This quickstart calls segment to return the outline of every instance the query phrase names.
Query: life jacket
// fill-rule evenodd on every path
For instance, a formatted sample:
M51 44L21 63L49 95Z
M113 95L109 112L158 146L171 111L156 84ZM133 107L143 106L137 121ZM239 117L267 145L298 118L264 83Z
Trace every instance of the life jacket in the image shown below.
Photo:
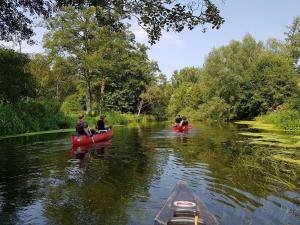
M86 135L85 130L84 132L84 127L85 129L87 127L87 123L85 122L78 122L76 126L76 131L78 135Z

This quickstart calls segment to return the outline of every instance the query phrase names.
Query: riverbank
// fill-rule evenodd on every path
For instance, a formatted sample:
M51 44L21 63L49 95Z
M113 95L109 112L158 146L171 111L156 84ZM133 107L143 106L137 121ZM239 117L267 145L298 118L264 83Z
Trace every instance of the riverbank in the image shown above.
M54 102L32 102L24 103L24 102L17 105L5 105L7 106L0 105L0 139L12 137L27 136L41 134L65 132L72 132L78 120L78 115L85 112L75 112L69 113L61 112L59 105ZM112 111L104 113L107 120L107 125L119 126L122 125L146 125L152 122L159 121L156 117L152 115L123 114L121 113ZM91 128L94 128L99 118L99 115L86 115L85 119Z
M240 121L234 122L238 124L243 124L251 126L252 128L265 130L274 131L281 131L296 132L296 133L300 132L300 112L298 112L294 110L283 110L281 111L268 113L268 114L257 117L252 121Z

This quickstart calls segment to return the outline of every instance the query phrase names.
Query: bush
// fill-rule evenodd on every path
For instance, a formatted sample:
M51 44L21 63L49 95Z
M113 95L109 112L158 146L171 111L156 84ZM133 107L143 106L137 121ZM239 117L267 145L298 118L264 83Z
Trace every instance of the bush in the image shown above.
M24 125L22 121L19 117L17 112L9 105L0 105L0 135L6 135L16 133L21 133L25 131L25 129Z
M71 126L72 122L71 118L66 117L60 110L60 103L52 100L45 102L33 100L29 100L27 101L23 101L19 103L12 105L0 105L0 135L4 135L21 133L39 131L45 130L67 128Z

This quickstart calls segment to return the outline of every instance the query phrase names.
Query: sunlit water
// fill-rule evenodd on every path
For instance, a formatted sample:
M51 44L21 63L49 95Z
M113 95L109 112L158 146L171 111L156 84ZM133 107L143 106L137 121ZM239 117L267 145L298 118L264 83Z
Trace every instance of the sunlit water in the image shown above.
M208 127L199 125L187 133L175 133L165 124L155 126L136 128L118 127L114 128L114 136L112 140L92 147L89 151L83 148L72 151L68 139L69 134L51 134L0 140L0 224L48 224L147 225L153 224L153 219L171 192L178 180L187 181L213 214L217 217L221 224L299 224L300 215L299 174L299 166L273 159L271 154L278 154L279 147L251 145L249 138L238 134L248 128L231 125L223 127Z

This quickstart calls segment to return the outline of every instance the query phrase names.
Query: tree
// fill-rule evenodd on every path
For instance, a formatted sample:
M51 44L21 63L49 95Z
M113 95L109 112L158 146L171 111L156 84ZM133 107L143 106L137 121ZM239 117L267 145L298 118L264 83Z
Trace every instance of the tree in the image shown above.
M264 114L268 111L272 111L276 109L285 102L295 93L297 89L296 84L296 76L295 72L293 68L293 62L291 59L281 55L267 52L264 52L258 56L249 72L250 76L247 80L247 84L245 85L244 92L247 93L247 99L244 99L244 104L240 106L239 110L245 115L246 114L250 119L260 114Z
M13 41L17 36L19 40L29 40L34 34L32 26L32 20L29 15L49 16L52 10L53 6L50 0L42 1L44 0L0 0L0 40L9 41Z
M105 106L109 109L127 112L136 112L136 106L140 94L151 80L158 69L157 64L149 60L146 51L147 49L145 45L136 44L134 36L125 26L122 30L116 31L105 26L99 27L97 23L96 16L100 9L93 6L85 9L78 9L70 6L65 8L54 17L48 18L47 25L51 31L44 36L44 45L48 50L49 56L58 59L66 57L71 64L72 69L70 69L81 82L86 93L86 107L87 113L92 112L92 108L95 106L101 114ZM93 106L94 98L96 96L97 104Z
M136 44L138 45L131 45L130 49L123 48L119 50L119 53L116 57L117 62L113 68L114 68L110 77L110 81L107 85L107 94L105 100L107 109L133 113L137 113L137 106L139 103L140 94L146 91L147 87L153 83L155 79L156 73L159 69L157 63L149 60L146 51L147 49L145 45Z
M186 68L184 73L175 72L172 79L174 89L168 105L168 112L172 115L179 113L191 116L195 119L229 120L234 119L251 119L259 115L276 109L292 97L296 98L297 88L297 78L293 66L293 59L282 53L284 45L275 40L270 40L266 48L261 42L257 42L251 35L247 34L242 41L231 41L229 45L214 49L209 54L205 61L204 68L199 70L199 74L196 84L192 76L187 75L186 71L193 71L193 68L188 69ZM294 99L294 105L298 103Z
M173 74L171 79L172 83L173 86L177 86L177 87L184 82L196 83L200 77L202 72L202 70L198 68L194 67L186 67L188 68L184 68L179 71L175 70Z
M229 45L218 48L209 53L204 66L204 73L200 80L201 86L201 93L204 103L214 97L218 97L226 102L230 107L230 115L229 119L236 118L240 118L241 115L236 114L240 112L239 107L245 105L244 100L248 101L249 97L245 91L248 84L247 81L247 77L250 76L248 72L259 55L263 50L263 46L261 42L256 42L254 38L251 35L247 34L242 41L231 41Z
M290 47L290 53L292 58L296 60L298 60L300 56L300 49L299 51L300 43L300 16L297 16L294 20L291 26L288 26L288 31L284 33L286 36L286 41L287 43Z
M73 94L76 90L76 81L72 75L73 73L71 63L70 61L62 57L51 57L47 55L36 54L29 64L29 68L31 73L35 78L37 82L36 90L38 98L45 99L49 99L54 98L62 102L68 95Z
M156 80L152 82L147 86L146 90L142 92L140 96L140 100L138 106L138 113L137 111L138 117L141 113L145 113L149 114L154 115L159 119L166 118L166 111L169 101L171 93L170 90L171 85L167 83L167 79L165 75L163 74L159 74Z
M97 77L103 75L103 70L109 70L106 68L112 65L105 63L106 59L110 57L110 48L113 43L118 37L122 38L122 34L114 32L110 32L106 27L98 27L95 15L96 11L96 7L90 7L86 9L76 9L73 7L66 7L57 13L55 17L50 17L46 22L47 28L51 31L44 36L44 47L48 49L51 56L56 58L67 57L72 63L72 69L85 86L86 94L86 109L89 114L92 110L92 81Z
M298 68L298 72L300 72L299 64L300 52L300 16L297 16L294 20L291 26L287 26L288 30L289 31L285 32L286 38L287 50L289 54L290 57L294 59L294 63L297 68Z
M1 67L0 74L0 100L9 103L15 103L26 97L35 97L35 81L32 75L28 71L27 67L30 60L27 55L18 53L12 50L4 49L0 48L0 69Z
M40 0L27 0L23 1L19 0L2 0L0 3L0 40L11 41L17 35L20 40L27 40L34 35L32 24L32 16L41 16L48 17L54 11L62 6L68 6L85 7L93 6L101 8L96 14L97 21L99 26L108 26L115 30L124 25L119 19L131 19L131 17L137 18L138 22L148 33L150 43L155 43L160 37L163 30L173 30L180 33L184 28L193 29L200 24L205 32L206 29L205 24L211 24L213 28L218 29L225 20L220 15L218 8L212 2L212 0L192 0L185 4L170 0L166 0L138 1L134 0L114 1L92 0L58 0L54 1L48 0L44 1Z

